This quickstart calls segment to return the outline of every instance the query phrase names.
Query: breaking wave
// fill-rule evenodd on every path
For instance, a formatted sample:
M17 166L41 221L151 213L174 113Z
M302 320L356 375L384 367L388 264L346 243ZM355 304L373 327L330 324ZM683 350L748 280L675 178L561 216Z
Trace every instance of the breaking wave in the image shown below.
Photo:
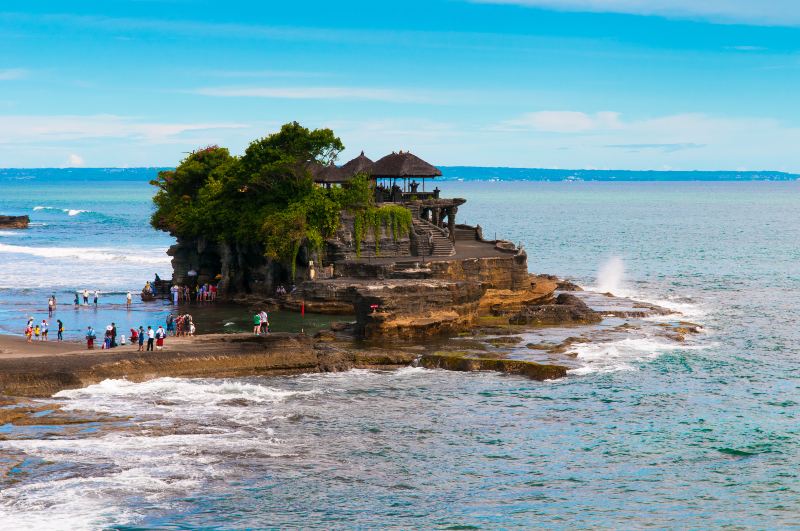
M170 263L170 257L165 254L161 256L143 254L139 252L124 253L115 250L99 248L57 247L38 247L11 245L0 243L0 253L12 254L20 254L45 258L62 259L67 258L95 262L123 262L137 264L165 265Z
M633 363L656 358L663 353L681 350L704 350L714 345L706 344L702 345L680 344L646 337L628 338L617 341L610 342L590 343L574 345L571 349L585 365L579 368L568 370L571 375L583 375L595 373L604 373L637 370Z
M35 206L32 211L60 211L67 214L69 216L76 216L80 214L92 212L88 210L76 209L68 209L55 207L45 206Z

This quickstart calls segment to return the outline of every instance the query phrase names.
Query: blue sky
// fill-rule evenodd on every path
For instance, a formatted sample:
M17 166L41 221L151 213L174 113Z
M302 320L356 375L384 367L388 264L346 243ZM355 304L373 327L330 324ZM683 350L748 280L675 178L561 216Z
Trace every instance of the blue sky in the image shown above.
M240 154L248 142L294 119L310 127L333 127L347 146L343 161L363 149L374 158L396 149L408 149L437 164L569 168L660 169L770 169L800 172L800 105L796 105L800 76L800 3L787 0L461 0L386 2L265 2L186 0L23 1L4 0L0 8L0 157L1 167L175 165L185 152L202 145L221 144Z

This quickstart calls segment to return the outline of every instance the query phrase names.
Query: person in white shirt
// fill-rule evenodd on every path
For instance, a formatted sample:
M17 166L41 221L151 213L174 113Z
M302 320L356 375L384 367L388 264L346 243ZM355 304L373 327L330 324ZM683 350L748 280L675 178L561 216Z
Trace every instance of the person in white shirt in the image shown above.
M99 305L98 304L99 292L98 290L95 290L94 295L94 299L93 301L95 306Z
M132 295L130 291L128 291L126 297L126 304L127 308L130 308L132 303Z
M155 333L152 328L153 327L148 326L147 331L147 344L146 351L153 351L155 335Z
M89 301L89 293L88 289L84 289L83 294L83 301L84 305L88 305Z

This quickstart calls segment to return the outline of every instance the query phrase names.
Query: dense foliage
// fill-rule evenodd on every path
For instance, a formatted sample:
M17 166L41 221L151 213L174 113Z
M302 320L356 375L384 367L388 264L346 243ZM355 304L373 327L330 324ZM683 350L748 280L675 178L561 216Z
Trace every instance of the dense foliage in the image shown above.
M308 166L313 163L330 164L344 147L340 139L329 129L310 130L294 122L283 126L280 131L251 143L241 157L231 156L227 148L212 146L193 152L180 163L175 170L162 171L152 183L159 188L154 197L156 208L151 220L152 226L183 238L203 237L222 242L262 245L268 257L286 264L294 271L297 255L303 245L314 251L320 250L325 239L333 236L339 225L341 210L352 211L363 227L370 227L377 236L380 224L389 227L396 238L411 227L410 212L400 207L375 208L369 179L365 176L357 176L344 187L327 189L314 185ZM356 237L358 250L366 231Z

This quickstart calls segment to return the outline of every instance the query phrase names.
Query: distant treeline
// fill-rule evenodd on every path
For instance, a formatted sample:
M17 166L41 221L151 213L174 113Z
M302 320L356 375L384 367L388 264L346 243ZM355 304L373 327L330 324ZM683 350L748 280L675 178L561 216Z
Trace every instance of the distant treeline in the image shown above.
M800 179L800 175L774 171L644 171L622 170L572 170L525 168L454 166L439 166L443 174L442 179L472 181L498 180L503 181L666 181L754 181L758 180L785 181Z
M506 181L699 181L788 181L800 179L800 174L796 174L774 171L644 171L622 170L573 170L495 167L451 166L440 166L444 180L485 181L493 180ZM152 167L150 168L51 168L29 169L0 169L0 180L23 180L27 179L56 180L69 179L91 181L114 180L149 181L161 171L175 168Z

